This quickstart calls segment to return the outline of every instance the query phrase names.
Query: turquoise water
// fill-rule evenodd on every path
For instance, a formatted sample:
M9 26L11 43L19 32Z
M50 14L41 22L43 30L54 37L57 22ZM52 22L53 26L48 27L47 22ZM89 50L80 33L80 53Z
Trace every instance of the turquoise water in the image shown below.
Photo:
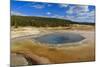
M71 43L78 42L86 38L84 38L84 37L79 34L71 33L50 33L52 34L47 34L36 38L34 39L42 43L55 44L60 44L67 43Z

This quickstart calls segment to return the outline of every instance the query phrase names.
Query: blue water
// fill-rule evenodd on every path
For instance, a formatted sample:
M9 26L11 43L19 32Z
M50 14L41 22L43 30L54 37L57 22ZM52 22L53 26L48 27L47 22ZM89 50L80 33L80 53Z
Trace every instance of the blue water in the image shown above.
M68 43L72 43L82 41L80 40L86 39L84 37L79 34L71 33L53 33L45 35L44 35L36 38L34 39L42 43L55 44L59 44Z

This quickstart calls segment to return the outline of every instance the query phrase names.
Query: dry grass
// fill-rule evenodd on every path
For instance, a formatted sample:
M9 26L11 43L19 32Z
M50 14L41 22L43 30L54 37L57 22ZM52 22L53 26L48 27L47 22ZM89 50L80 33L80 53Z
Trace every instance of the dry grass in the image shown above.
M87 61L91 61L95 60L94 52L95 54L94 49L96 47L92 46L86 46L72 47L74 46L70 47L67 47L67 46L61 49L59 48L51 48L47 46L40 46L42 45L38 43L34 43L30 40L22 40L24 41L20 41L12 42L11 47L11 51L15 53L17 52L18 53L23 53L25 55L29 54L32 59L32 55L37 55L41 57L44 57L49 59L51 63L61 63L74 62Z
M93 25L85 25L73 24L72 26L66 27L60 27L62 26L56 27L41 27L38 29L51 30L80 30L83 31L81 30L86 31L90 31L95 29L95 26Z
M83 30L88 31L96 29L95 28L95 26L89 25L84 25L74 24L72 27L72 29L77 30Z

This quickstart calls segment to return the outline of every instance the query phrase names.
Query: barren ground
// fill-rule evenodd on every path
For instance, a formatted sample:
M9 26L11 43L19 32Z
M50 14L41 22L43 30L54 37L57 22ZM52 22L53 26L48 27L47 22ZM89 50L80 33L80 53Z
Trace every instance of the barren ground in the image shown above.
M34 60L36 59L36 61L41 61L37 63L40 64L47 64L62 63L78 62L85 61L94 61L95 59L95 34L94 27L88 27L87 29L87 25L86 27L82 27L82 29L81 29L77 27L77 29L73 29L61 28L62 27L56 28L42 28L26 27L21 27L16 29L12 29L11 32L11 52L14 53L18 53L28 57ZM80 34L86 38L85 40L77 43L71 43L67 44L67 43L61 46L53 47L47 46L46 44L42 44L37 42L34 42L30 39L26 39L28 38L23 36L27 36L29 35L38 36L44 34L52 33L53 32L69 32L76 33ZM16 37L23 37L25 38L18 40L18 39L13 40L14 38L18 38ZM38 59L40 58L42 57L42 59ZM66 45L71 45L69 46ZM13 62L13 57L12 60ZM22 60L21 62L23 62ZM73 45L74 44L76 45Z

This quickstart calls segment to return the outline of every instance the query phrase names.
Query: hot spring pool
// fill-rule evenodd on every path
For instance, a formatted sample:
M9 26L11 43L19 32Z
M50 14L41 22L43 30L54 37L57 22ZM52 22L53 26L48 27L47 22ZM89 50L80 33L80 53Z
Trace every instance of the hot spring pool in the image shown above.
M49 34L43 35L39 37L35 38L35 40L41 43L54 44L58 44L71 43L82 41L84 39L86 39L84 37L79 34L73 33L51 33Z

